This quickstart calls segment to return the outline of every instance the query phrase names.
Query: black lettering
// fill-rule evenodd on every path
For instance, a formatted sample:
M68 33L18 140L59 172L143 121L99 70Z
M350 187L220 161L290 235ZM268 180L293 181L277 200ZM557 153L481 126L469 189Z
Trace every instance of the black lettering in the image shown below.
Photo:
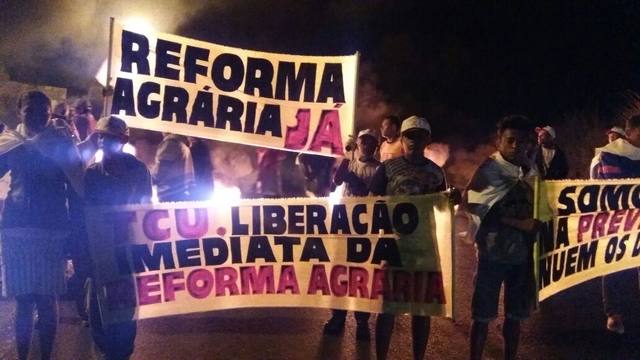
M172 243L168 242L162 243L152 243L151 245L154 250L150 251L149 246L145 244L137 245L131 245L131 255L134 272L139 273L147 271L155 271L160 269L160 265L162 261L164 269L175 269L175 266L172 251Z
M362 263L366 262L369 258L371 251L371 242L368 238L362 237L347 237L347 262Z
M144 117L150 119L157 118L160 113L160 101L156 100L149 100L149 96L152 94L160 94L160 84L152 82L144 82L141 86L138 92L137 97L137 106L139 114Z
M393 233L391 225L390 217L388 211L387 204L384 202L375 202L373 210L372 225L371 234L379 234L381 229L384 234L388 234Z
M320 262L328 262L330 261L322 240L321 238L315 237L310 237L306 239L301 255L300 260L306 262L312 259L316 259Z
M401 234L410 234L414 232L418 225L419 221L418 211L416 207L411 203L400 203L395 206L393 210L393 226L396 231Z
M170 53L180 54L181 50L181 44L162 39L157 39L156 54L155 76L173 80L179 80L179 69L168 66L170 65L180 66L180 57Z
M273 98L273 90L271 84L274 72L273 65L267 59L249 57L247 60L247 71L244 89L244 93L255 97L255 91L257 88L259 97Z
M117 78L116 81L112 102L111 113L118 115L123 109L126 115L131 116L136 116L135 109L134 98L133 83L131 79Z
M248 224L244 224L240 222L239 207L234 205L231 209L232 232L233 235L248 235Z
M267 132L271 132L271 135L275 137L282 137L280 106L272 104L265 104L263 109L260 115L260 117L256 131L256 134L260 134L263 135Z
M365 204L358 204L353 207L352 216L352 222L354 230L357 234L362 235L366 234L368 231L368 227L367 223L360 222L360 214L366 214L367 208Z
M317 226L317 234L327 234L327 231L325 223L326 215L326 210L324 206L318 205L306 205L307 230L307 234L312 234L316 233L315 229Z
M293 258L293 245L298 245L301 243L300 238L296 237L282 236L274 236L274 243L277 245L282 245L283 262L290 262L294 261Z
M281 235L285 233L286 229L285 213L285 209L281 206L277 205L263 205L264 230L264 234L275 235Z
M598 203L598 194L600 187L599 185L588 185L583 188L580 192L578 198L578 208L581 213L596 212Z
M391 266L397 267L401 267L402 263L399 250L397 245L395 239L391 238L380 238L377 243L374 251L371 263L374 264L380 264L384 259Z
M288 216L289 234L304 234L304 205L288 205Z
M237 90L242 83L244 76L244 66L241 58L234 54L225 53L220 55L213 61L211 74L212 79L216 87L221 90L227 92L232 92ZM224 77L224 71L228 66L230 70L229 78Z
M317 100L315 102L327 102L327 98L332 98L334 103L345 103L343 82L342 67L341 63L327 63L324 68Z
M196 83L197 74L207 76L207 67L196 63L199 59L208 63L210 51L208 49L196 47L188 45L185 52L184 69L184 81L187 82Z
M351 234L346 207L344 204L337 204L333 206L333 207L330 231L331 234L339 234L337 233L346 234Z
M187 123L187 113L186 109L188 102L188 92L183 88L166 85L163 100L162 121L174 121L174 114L177 123Z
M560 193L558 199L558 204L564 206L564 208L558 207L558 215L560 216L569 215L575 213L576 209L575 204L573 199L569 197L570 194L574 194L576 190L576 186L568 186L570 187L563 188Z
M205 91L198 91L194 102L189 120L189 124L193 125L197 125L199 121L204 122L204 126L212 128L214 127L213 104L213 94L209 92Z
M187 239L185 240L181 240L176 242L176 252L178 260L179 267L184 268L184 267L199 266L201 265L201 261L199 255L199 239Z
M280 62L278 66L276 83L275 98L282 100L289 99L287 100L299 101L303 86L304 84L304 102L313 102L314 98L316 71L316 63L301 63L297 75L295 72L295 63L291 62ZM288 88L288 97L284 94Z
M273 253L267 237L265 236L251 236L248 246L247 260L245 261L248 263L253 263L258 258L262 259L266 262L277 262Z
M136 63L136 69L138 74L150 75L149 63L147 58L149 54L149 40L143 35L124 30L122 33L121 50L122 54L121 59L121 71L126 72L133 73L132 68L132 64ZM138 48L134 50L134 44Z
M203 238L202 241L203 254L204 256L206 266L216 266L224 264L228 259L229 251L228 246L225 240L221 238L217 237L211 238Z
M223 95L218 96L218 106L217 113L216 128L222 129L226 129L227 121L230 125L230 130L237 131L242 131L242 127L241 118L243 114L244 108L243 102L235 98Z

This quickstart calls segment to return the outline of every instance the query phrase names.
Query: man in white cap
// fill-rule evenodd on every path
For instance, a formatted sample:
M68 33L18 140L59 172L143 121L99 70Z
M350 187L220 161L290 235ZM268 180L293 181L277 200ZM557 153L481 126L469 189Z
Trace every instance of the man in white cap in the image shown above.
M607 132L608 143L611 143L618 139L623 138L623 140L626 136L625 135L625 130L622 128L617 126L613 126L615 127L610 128Z
M401 125L401 140L403 151L403 156L387 160L379 167L374 176L371 183L370 193L377 196L392 195L415 195L433 193L446 190L447 186L444 172L440 167L424 156L424 150L430 141L431 135L431 128L426 119L416 116L411 116L403 121ZM386 359L395 320L395 315L382 313L377 316L376 327L376 349L377 359ZM430 330L430 317L424 316L412 316L413 353L416 360L424 358Z
M538 137L538 144L534 156L534 160L540 176L544 180L553 180L564 179L567 177L569 169L567 159L563 151L558 146L556 143L556 132L554 128L548 125L543 127L538 127L535 129Z
M123 152L123 147L129 139L129 129L123 120L115 116L100 118L96 125L97 140L98 146L103 152L103 158L101 162L94 163L88 167L85 177L86 200L87 206L110 206L150 202L152 193L151 175L145 164L130 154ZM105 354L107 359L128 359L134 350L134 343L136 335L136 324L134 320L107 325L102 324L97 302L97 284L88 287L89 309L89 316L92 336L99 350Z
M367 196L369 193L369 188L373 177L380 164L374 157L378 142L377 134L372 129L366 129L359 132L356 141L357 151L359 158L351 160L346 158L342 161L335 174L334 181L336 185L345 184L343 196ZM346 318L346 310L333 309L331 319L324 325L324 335L337 335L343 331ZM357 311L354 315L357 323L356 334L356 339L362 341L370 341L370 332L368 324L370 313Z

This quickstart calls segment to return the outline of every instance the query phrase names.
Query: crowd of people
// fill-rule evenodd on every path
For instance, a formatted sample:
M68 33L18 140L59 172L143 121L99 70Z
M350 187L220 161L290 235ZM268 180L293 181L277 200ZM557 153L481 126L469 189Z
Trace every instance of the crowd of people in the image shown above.
M109 359L127 359L133 354L136 331L135 320L103 327L96 301L96 291L92 286L91 264L84 218L84 208L95 206L149 203L154 183L160 202L208 199L213 190L213 165L207 143L203 140L166 133L158 147L155 162L150 169L134 156L122 150L131 137L126 123L114 115L95 120L88 102L79 102L74 109L64 103L52 108L51 100L42 92L32 91L21 96L18 105L21 123L16 130L5 130L0 135L0 175L11 172L11 184L0 222L1 243L6 272L4 285L17 304L15 331L19 359L27 359L34 325L33 308L37 308L41 358L50 359L57 328L57 297L66 289L62 262L68 255L73 259L80 290L75 294L79 315L89 324L96 346ZM532 251L536 232L541 224L533 218L533 181L538 177L549 180L566 178L569 171L567 158L558 144L556 130L549 126L535 128L526 116L510 115L498 121L496 151L479 166L461 199L454 190L449 192L452 199L469 218L470 233L475 239L478 258L471 313L473 320L470 342L470 358L481 359L490 321L497 317L500 290L504 284L505 317L503 329L506 359L516 359L521 321L529 316L534 295ZM402 121L396 116L387 116L381 121L379 138L377 129L364 129L358 133L346 157L336 164L334 158L272 150L265 150L259 163L255 197L326 196L344 183L343 196L419 195L446 191L448 187L444 170L424 155L431 138L431 126L424 117L412 116ZM608 131L609 145L598 149L592 164L592 177L600 179L640 177L640 119L635 116L627 122L625 131L615 126ZM628 281L628 271L604 277L603 286L608 329L620 333L624 331L619 283ZM395 315L378 313L374 327L377 359L387 358ZM424 359L429 336L430 317L411 316L414 359ZM344 329L347 311L334 310L324 327L324 335L340 335ZM357 341L370 341L369 313L355 312ZM93 162L97 150L102 150L102 161Z

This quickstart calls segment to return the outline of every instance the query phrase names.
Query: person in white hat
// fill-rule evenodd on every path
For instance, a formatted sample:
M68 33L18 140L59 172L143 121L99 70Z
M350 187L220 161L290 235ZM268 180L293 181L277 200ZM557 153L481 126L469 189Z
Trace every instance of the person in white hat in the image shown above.
M538 137L538 144L534 156L534 160L540 176L544 180L553 180L564 179L567 177L569 170L567 158L564 153L557 144L556 139L556 132L554 128L548 125L543 127L537 127L535 130Z
M611 143L621 138L625 139L625 132L623 128L617 126L613 126L615 127L610 128L607 132L608 143Z
M102 161L94 163L88 167L85 177L85 188L86 192L85 201L88 206L110 206L150 202L152 193L151 175L145 164L130 154L123 152L123 147L129 139L129 129L123 120L115 116L100 118L96 125L97 140L98 146L103 152ZM89 312L89 320L91 327L91 334L99 350L105 354L107 359L128 359L134 350L134 343L136 335L136 323L132 320L103 326L98 308L96 291L93 286L88 286Z
M370 129L366 129L359 132L356 139L357 152L360 156L354 160L343 159L334 176L334 181L336 185L345 184L343 196L368 196L372 178L380 164L374 157L378 142L378 137L375 131ZM333 309L331 319L324 325L324 335L337 335L343 331L346 318L346 311ZM355 312L355 316L357 324L356 333L356 339L362 341L370 341L370 332L368 322L371 313L363 312Z
M403 156L387 160L379 167L374 176L371 183L370 193L377 196L394 195L414 195L434 193L446 190L447 186L444 172L440 167L424 156L424 150L430 141L431 135L431 127L426 119L416 116L411 116L402 122L400 131ZM382 313L377 316L376 325L376 359L385 359L387 355L396 315ZM412 327L414 360L424 358L430 330L430 317L424 316L412 316Z

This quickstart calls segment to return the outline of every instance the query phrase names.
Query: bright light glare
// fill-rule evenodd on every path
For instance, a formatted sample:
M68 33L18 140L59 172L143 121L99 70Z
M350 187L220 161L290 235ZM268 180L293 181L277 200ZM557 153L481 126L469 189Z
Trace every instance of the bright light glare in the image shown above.
M238 187L231 187L218 183L216 183L212 194L209 201L223 205L228 205L237 203L241 198L241 193Z
M329 194L329 198L328 201L331 206L337 204L341 202L343 196L343 192L344 184L340 184L342 185L337 186L335 190Z
M140 33L148 33L154 31L154 27L148 19L142 17L136 16L125 18L123 22L124 27L135 32Z
M136 150L134 146L128 143L126 143L123 147L123 152L136 156ZM95 154L94 157L94 161L97 163L101 162L103 158L104 154L102 149L98 149Z

